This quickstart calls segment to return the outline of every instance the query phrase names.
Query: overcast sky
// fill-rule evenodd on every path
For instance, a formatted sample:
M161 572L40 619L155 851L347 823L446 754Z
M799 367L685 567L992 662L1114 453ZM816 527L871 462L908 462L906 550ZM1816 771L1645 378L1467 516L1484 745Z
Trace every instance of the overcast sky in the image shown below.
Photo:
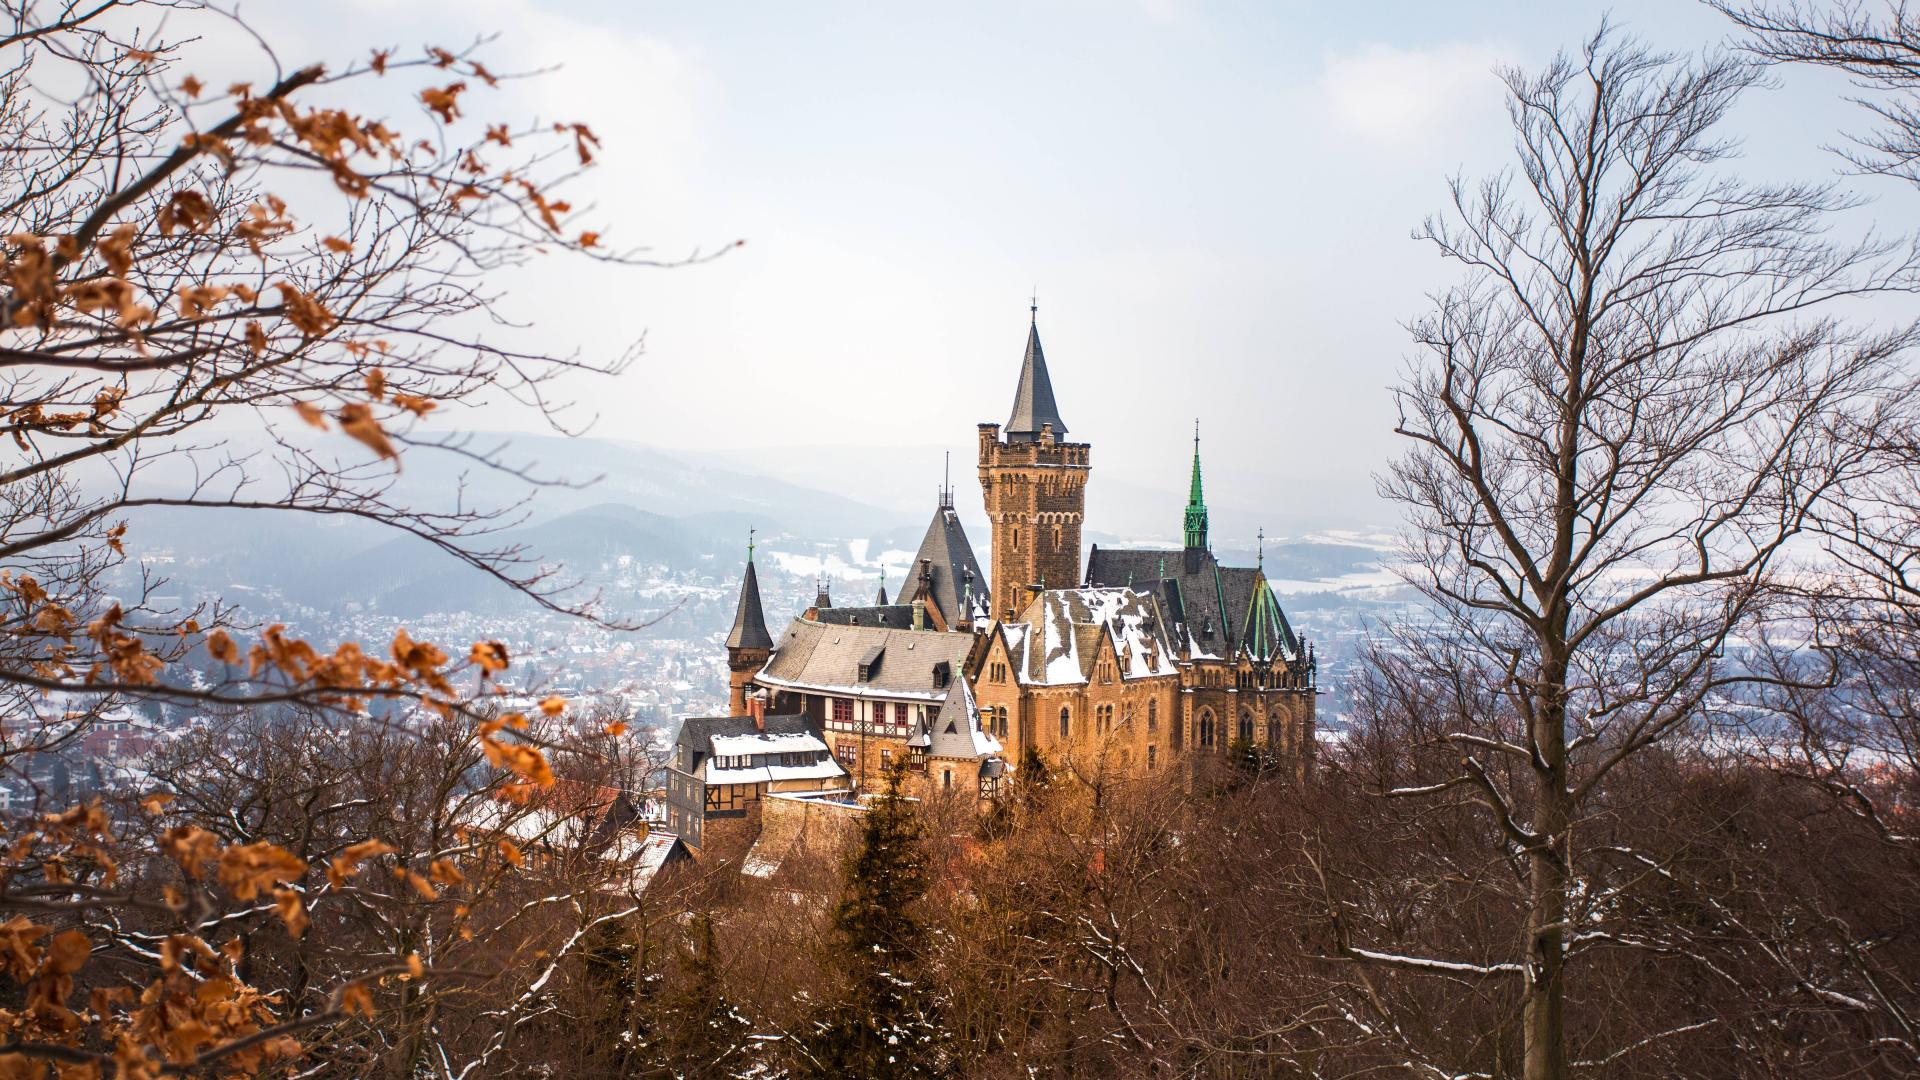
M1410 355L1403 327L1448 270L1408 232L1441 203L1448 174L1485 175L1511 159L1495 64L1534 66L1592 31L1603 12L1659 46L1694 50L1724 36L1722 20L1686 0L1617 3L1027 2L1014 4L642 3L625 0L489 0L441 5L357 1L344 5L260 4L246 10L276 41L417 43L501 30L493 67L563 65L552 77L500 89L540 115L585 118L605 139L603 164L588 181L611 240L651 243L664 257L744 238L747 245L708 266L657 273L549 266L516 284L515 309L551 332L553 348L613 349L644 328L647 359L619 382L577 388L601 417L594 433L672 447L746 450L804 445L923 447L930 479L942 445L970 464L974 423L1005 420L1026 330L1028 291L1038 288L1041 328L1062 413L1075 438L1095 444L1095 473L1166 491L1183 487L1193 417L1205 428L1210 495L1250 508L1302 501L1386 522L1392 513L1372 503L1372 476L1396 449L1386 389ZM1832 79L1797 76L1749 101L1736 119L1751 168L1776 176L1830 177L1838 163L1819 148L1862 120ZM1874 213L1904 229L1920 198L1886 187Z

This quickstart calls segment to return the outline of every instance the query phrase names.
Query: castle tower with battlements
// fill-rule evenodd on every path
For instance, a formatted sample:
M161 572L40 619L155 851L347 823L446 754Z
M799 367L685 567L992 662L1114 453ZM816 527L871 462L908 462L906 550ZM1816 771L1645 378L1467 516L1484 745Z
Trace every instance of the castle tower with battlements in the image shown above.
M1072 587L1081 581L1081 546L1086 484L1090 470L1090 445L1067 441L1067 429L1059 414L1038 333L1035 307L1012 412L1006 425L979 425L979 476L992 532L991 577L991 616L1009 620L1026 607L1039 589Z

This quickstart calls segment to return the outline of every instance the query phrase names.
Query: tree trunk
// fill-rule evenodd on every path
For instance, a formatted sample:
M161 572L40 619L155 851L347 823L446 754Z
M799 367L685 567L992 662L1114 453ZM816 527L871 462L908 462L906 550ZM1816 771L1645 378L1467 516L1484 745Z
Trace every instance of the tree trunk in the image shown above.
M1528 1080L1561 1080L1568 1076L1564 1011L1564 971L1569 888L1567 852L1570 815L1565 728L1567 663L1555 649L1544 664L1535 694L1535 744L1538 754L1534 767L1536 804L1533 828L1537 841L1528 853L1529 905L1526 926L1526 998L1523 1010L1524 1077Z

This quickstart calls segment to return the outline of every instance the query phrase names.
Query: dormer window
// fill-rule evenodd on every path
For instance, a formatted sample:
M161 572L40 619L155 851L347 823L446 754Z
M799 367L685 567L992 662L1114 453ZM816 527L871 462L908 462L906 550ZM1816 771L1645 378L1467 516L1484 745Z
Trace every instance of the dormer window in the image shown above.
M934 688L944 688L949 684L951 676L951 664L947 661L938 661L932 669L932 679Z

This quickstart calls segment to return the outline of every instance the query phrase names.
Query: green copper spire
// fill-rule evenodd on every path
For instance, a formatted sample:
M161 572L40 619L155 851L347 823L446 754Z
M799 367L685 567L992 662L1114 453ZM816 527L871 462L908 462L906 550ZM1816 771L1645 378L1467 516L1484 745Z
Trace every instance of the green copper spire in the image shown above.
M1189 503L1185 511L1185 546L1190 549L1204 549L1208 547L1208 513L1203 497L1201 467L1199 447L1199 420L1196 421Z

